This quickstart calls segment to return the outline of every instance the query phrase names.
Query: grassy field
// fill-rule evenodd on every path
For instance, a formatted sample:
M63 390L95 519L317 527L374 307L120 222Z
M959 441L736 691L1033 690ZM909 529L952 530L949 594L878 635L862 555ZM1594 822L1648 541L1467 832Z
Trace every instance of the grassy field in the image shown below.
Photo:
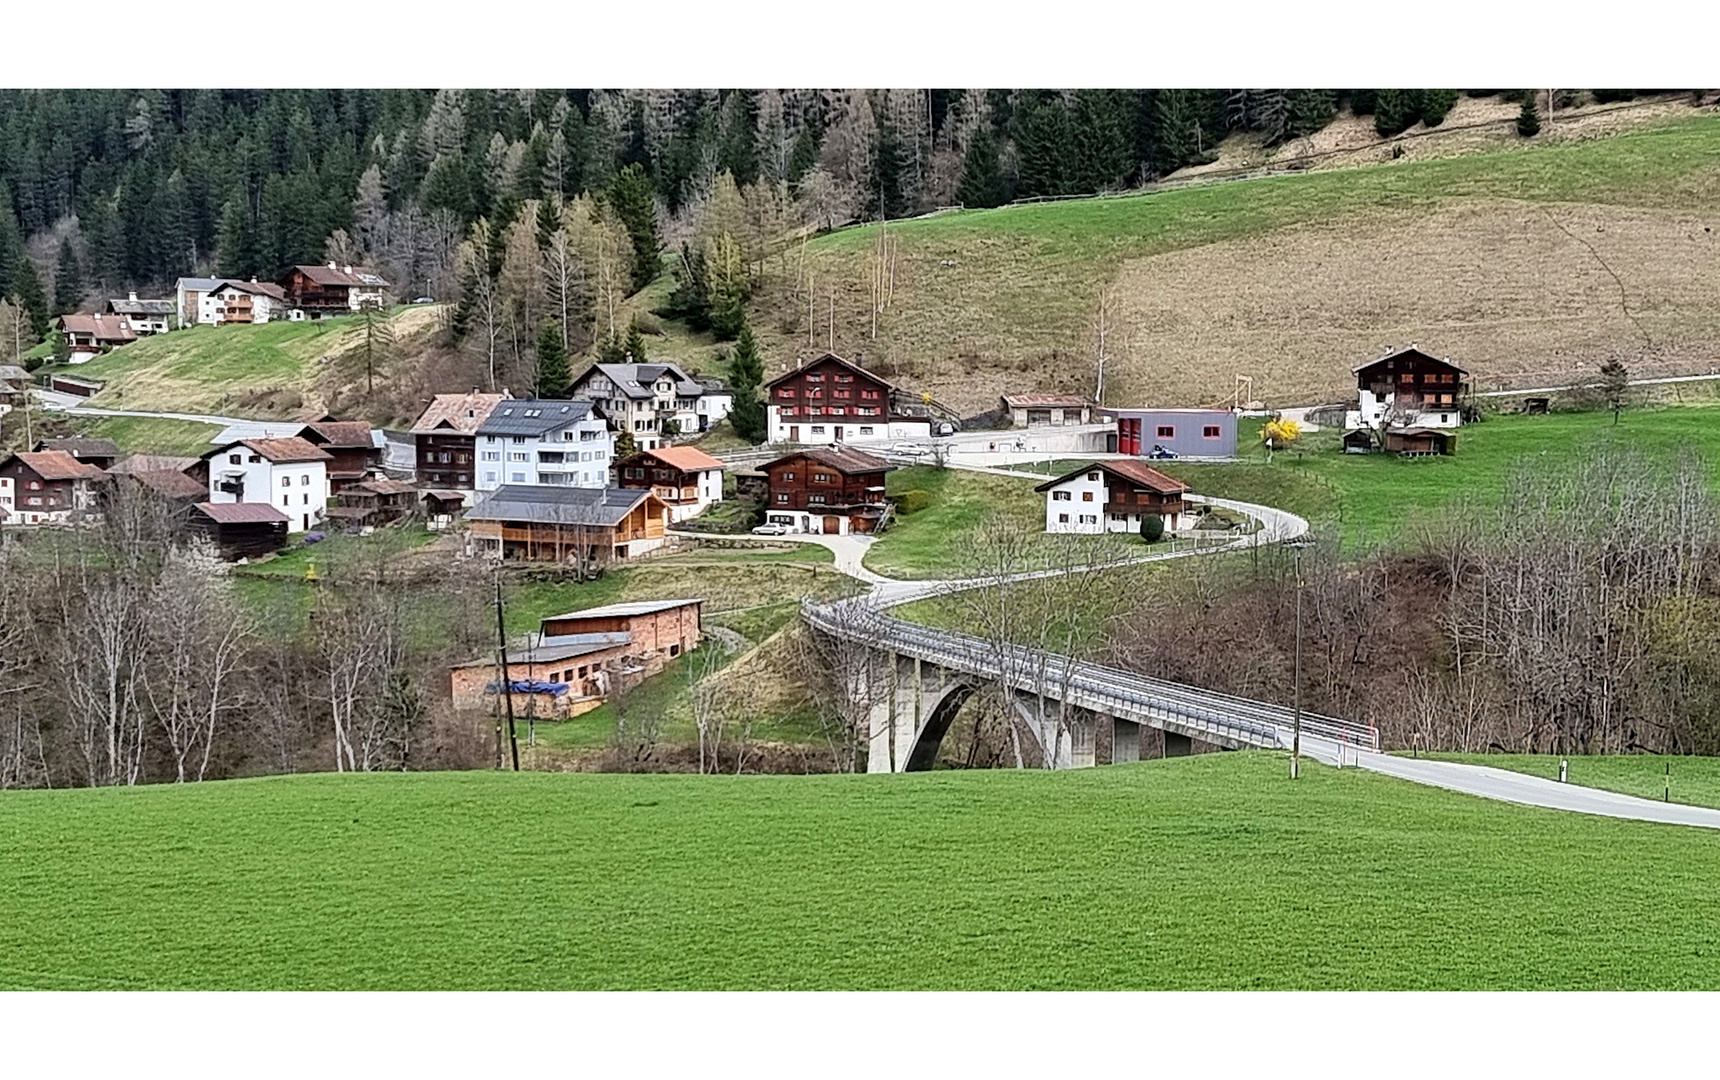
M0 797L0 878L7 882L7 918L0 921L0 984L18 988L898 988L1713 989L1720 986L1720 914L1710 900L1720 852L1709 832L1512 807L1367 774L1314 768L1293 788L1276 754L1217 754L1074 773L941 773L884 777L711 777L468 773L301 777L125 790L9 792Z
M71 421L81 435L94 438L108 438L128 453L139 453L199 457L212 449L212 440L221 430L218 426L192 421L135 417L70 417Z
M1645 754L1641 755L1569 755L1566 782L1656 800L1664 799L1670 777L1670 802L1720 808L1720 758ZM1488 766L1557 780L1561 758L1555 755L1499 754L1452 754L1436 753L1423 756Z
M866 282L877 227L846 229L811 242L807 261L821 291L836 288L836 352L854 354L962 409L988 406L999 389L1090 391L1093 318L1100 291L1112 291L1112 342L1125 341L1106 370L1111 399L1194 406L1228 397L1236 372L1254 375L1256 396L1275 406L1340 395L1352 365L1390 343L1412 342L1457 359L1483 382L1521 380L1594 367L1614 351L1630 355L1646 370L1704 368L1720 341L1715 196L1720 193L1720 117L1696 115L1645 130L1561 143L1530 142L1489 153L1239 182L1131 197L967 211L887 226L896 243L894 297L873 339ZM807 351L805 297L785 294L756 314L770 354L782 360ZM1628 316L1609 268L1626 284Z

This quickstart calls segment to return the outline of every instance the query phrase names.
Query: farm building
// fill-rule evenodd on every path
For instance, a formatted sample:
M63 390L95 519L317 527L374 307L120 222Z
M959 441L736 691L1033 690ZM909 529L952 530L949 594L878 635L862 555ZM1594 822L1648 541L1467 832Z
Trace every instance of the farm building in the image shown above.
M1235 456L1237 443L1237 413L1228 409L1170 408L1166 409L1107 409L1098 414L1104 422L1116 422L1117 432L1114 445L1108 448L1113 452L1137 456L1230 457Z
M110 469L121 457L121 450L112 440L99 438L67 437L41 440L32 448L37 452L52 451L62 451L69 454L78 461L105 470Z
M629 663L632 642L627 632L582 634L557 637L538 635L522 647L509 647L507 676L515 714L557 719L567 718L596 707L613 689L622 672L641 678L637 665ZM461 709L494 706L503 687L493 655L452 667L450 674L453 705Z
M192 505L190 516L191 527L207 536L227 561L258 557L278 550L287 543L289 517L268 503L224 503L202 502Z
M660 652L670 659L696 647L701 639L702 599L682 599L624 602L546 617L541 622L542 633L549 637L585 634L624 632L630 635L635 649L642 653Z
M1412 427L1397 429L1388 429L1384 436L1385 451L1403 456L1428 456L1454 454L1456 449L1456 434L1450 431L1431 428Z
M466 516L479 551L490 558L588 562L600 565L641 554L663 545L668 523L668 506L648 490L611 488L580 488L540 485L506 485L486 495Z
M419 490L407 482L387 478L361 481L347 485L335 496L338 504L328 510L329 517L353 528L382 525L411 517L418 507Z
M1093 404L1081 396L1057 394L1016 394L1001 396L1003 414L1008 417L1012 427L1021 428L1086 424L1092 422Z
M1143 517L1158 516L1168 531L1180 528L1186 505L1183 497L1189 486L1139 461L1111 460L1085 465L1034 489L1046 496L1046 532L1057 533L1139 532Z
M1461 426L1469 388L1465 381L1466 371L1458 366L1412 347L1390 351L1384 356L1353 368L1358 388L1358 408L1346 413L1346 429L1394 427L1415 428L1455 428Z

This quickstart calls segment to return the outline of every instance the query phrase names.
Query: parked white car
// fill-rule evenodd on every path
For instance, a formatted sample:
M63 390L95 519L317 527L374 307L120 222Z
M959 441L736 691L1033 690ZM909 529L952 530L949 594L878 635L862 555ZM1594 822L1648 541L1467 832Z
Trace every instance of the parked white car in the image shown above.
M778 536L785 535L790 531L788 526L772 522L754 527L751 531L755 535Z
M918 457L927 455L930 451L920 446L909 443L897 443L891 448L891 452L903 456Z

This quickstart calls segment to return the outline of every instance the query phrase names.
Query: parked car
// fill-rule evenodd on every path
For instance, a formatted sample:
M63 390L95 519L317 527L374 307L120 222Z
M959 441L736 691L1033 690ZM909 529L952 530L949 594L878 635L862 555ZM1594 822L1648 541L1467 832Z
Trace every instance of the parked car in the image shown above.
M891 452L900 455L914 457L926 456L930 452L923 447L910 443L898 443L891 448Z
M754 527L751 531L754 535L777 536L785 535L790 531L789 527L780 523L771 522Z
M415 298L411 303L419 305L426 304L432 304L436 302L434 298L426 296Z
M936 433L939 436L949 436L955 434L957 429L955 424L950 422L942 422L937 426Z
M1174 459L1178 457L1177 452L1166 448L1156 443L1148 456L1154 459Z

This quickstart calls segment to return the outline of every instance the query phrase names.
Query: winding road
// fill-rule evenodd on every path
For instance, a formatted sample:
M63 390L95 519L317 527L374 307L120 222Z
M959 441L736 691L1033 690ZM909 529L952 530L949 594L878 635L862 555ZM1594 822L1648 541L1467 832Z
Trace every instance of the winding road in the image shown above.
M1329 718L1305 716L1301 737L1302 752L1328 765L1352 766L1395 778L1518 805L1649 822L1720 829L1720 809L1666 803L1539 778L1502 769L1451 762L1401 757L1359 747L1346 736L1361 726L1337 720L1335 729L1325 726ZM856 605L880 615L890 608L935 595L994 584L995 579L903 580L878 574L864 565L864 557L875 538L864 536L807 536L772 538L821 545L834 552L836 568L870 586L862 596L825 606ZM1262 524L1257 531L1228 543L1157 553L1114 564L1121 565L1213 554L1297 539L1308 532L1308 523L1300 517L1272 507L1213 498L1205 501L1248 515ZM1286 749L1291 744L1286 710L1174 684L1162 684L1170 693L1234 703L1230 715L1246 725L1275 729L1275 744ZM918 638L937 638L936 647L961 649L964 637L917 627L911 633ZM1120 683L1141 679L1131 674L1080 664ZM1017 580L1071 571L1055 570L1017 574Z

